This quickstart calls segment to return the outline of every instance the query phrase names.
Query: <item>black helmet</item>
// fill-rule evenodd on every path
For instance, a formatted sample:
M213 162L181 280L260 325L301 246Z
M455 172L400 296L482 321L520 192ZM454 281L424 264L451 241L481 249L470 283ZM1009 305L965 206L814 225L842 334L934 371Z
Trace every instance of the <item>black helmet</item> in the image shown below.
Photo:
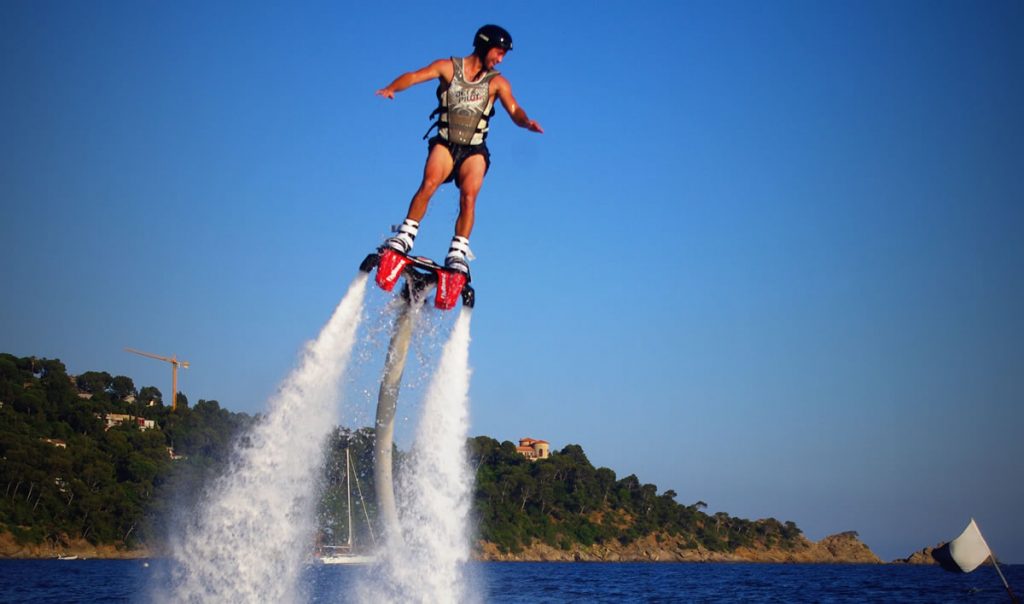
M473 40L474 52L482 58L492 48L501 48L506 51L512 51L512 39L508 31L501 27L493 24L489 24L481 27L476 33Z

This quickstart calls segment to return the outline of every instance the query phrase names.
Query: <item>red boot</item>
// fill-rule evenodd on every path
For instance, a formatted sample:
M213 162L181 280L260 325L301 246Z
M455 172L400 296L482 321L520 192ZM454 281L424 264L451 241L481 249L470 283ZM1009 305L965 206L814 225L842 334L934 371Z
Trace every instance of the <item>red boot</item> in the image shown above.
M458 271L440 269L436 271L438 277L435 300L435 308L442 310L450 310L455 306L467 282L467 274Z
M384 290L390 292L401 277L406 267L412 262L409 257L395 250L386 247L381 253L378 265L376 277L376 283Z

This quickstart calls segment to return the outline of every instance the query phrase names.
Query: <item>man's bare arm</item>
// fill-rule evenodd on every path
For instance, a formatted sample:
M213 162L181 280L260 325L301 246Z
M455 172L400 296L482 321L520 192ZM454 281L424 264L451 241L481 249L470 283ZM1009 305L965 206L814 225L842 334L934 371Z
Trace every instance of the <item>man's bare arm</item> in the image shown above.
M514 123L521 127L537 133L544 133L543 129L539 123L529 118L524 110L517 102L512 94L511 87L507 80L504 77L500 76L492 80L495 84L495 92L507 112Z
M402 74L386 87L376 91L376 95L393 100L395 94L417 84L439 78L449 80L453 77L450 59L440 59L423 68Z

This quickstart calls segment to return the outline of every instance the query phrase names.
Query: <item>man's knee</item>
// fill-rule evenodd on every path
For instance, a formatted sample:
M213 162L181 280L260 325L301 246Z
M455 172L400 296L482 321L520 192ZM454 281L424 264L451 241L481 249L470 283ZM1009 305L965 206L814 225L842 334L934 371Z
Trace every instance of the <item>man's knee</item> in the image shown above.
M461 184L460 189L460 203L463 205L474 205L482 186L482 178L466 178Z
M423 178L420 187L420 191L428 195L432 195L439 187L443 182L445 178L432 175L428 175Z

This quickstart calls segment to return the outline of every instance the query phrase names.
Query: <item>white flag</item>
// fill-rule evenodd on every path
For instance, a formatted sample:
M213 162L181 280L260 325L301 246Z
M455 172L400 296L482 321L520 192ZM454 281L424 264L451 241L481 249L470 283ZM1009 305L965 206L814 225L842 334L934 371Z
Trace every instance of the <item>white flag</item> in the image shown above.
M975 521L972 518L966 529L956 538L949 543L949 552L950 556L962 572L971 572L987 560L991 556L991 552Z

